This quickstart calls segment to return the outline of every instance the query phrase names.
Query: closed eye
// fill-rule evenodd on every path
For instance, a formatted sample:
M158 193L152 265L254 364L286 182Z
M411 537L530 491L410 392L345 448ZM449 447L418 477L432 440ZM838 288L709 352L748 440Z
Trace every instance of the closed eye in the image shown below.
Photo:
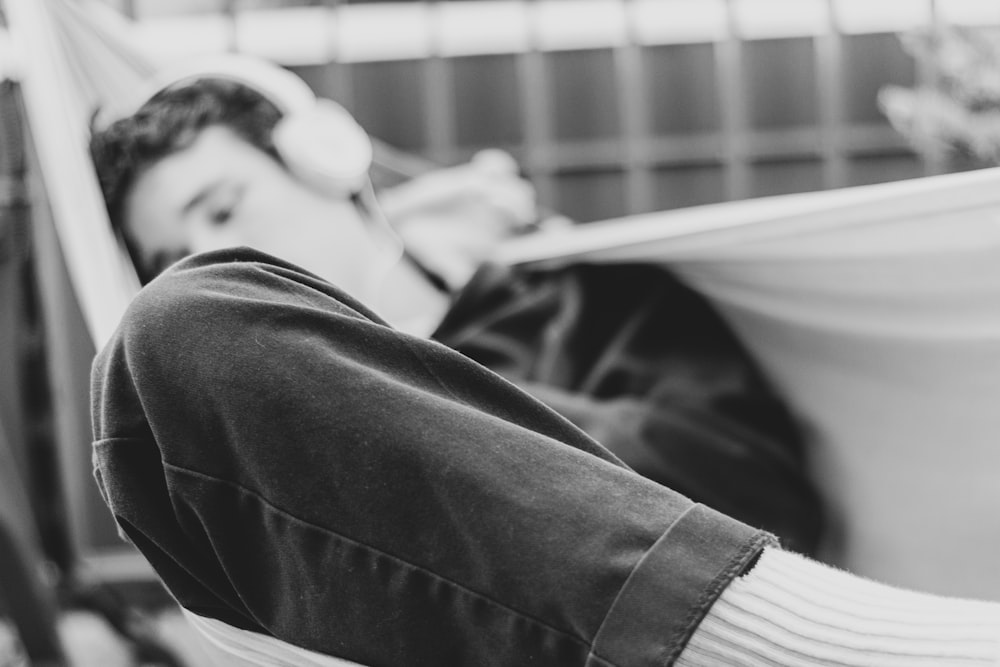
M213 209L210 215L210 219L213 224L218 225L224 224L231 219L233 212L233 207L223 207L221 208Z
M210 223L217 226L223 225L229 222L235 214L244 196L245 186L240 184L217 184L206 191L200 203L205 215Z

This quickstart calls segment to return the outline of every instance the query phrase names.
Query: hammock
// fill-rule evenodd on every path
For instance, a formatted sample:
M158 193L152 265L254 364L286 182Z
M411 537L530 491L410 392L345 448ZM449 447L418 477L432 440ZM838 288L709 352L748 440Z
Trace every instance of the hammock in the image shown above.
M102 5L64 0L7 0L3 1L31 135L47 197L64 256L89 332L97 346L108 340L127 303L138 289L138 281L111 234L107 215L87 149L88 125L92 110L125 96L157 68L127 41L127 32L118 22L119 17Z
M508 262L629 261L666 263L718 305L813 432L810 465L838 521L826 553L830 561L879 580L933 592L1000 600L1000 484L998 480L1000 412L994 405L1000 385L1000 170L986 170L879 185L729 203L590 224L510 242L498 255ZM127 40L127 27L99 6L65 0L5 0L32 134L66 262L93 341L100 346L107 338L137 285L109 229L84 142L87 116L95 102L116 100L152 67Z
M507 261L663 261L714 302L765 368L790 403L811 428L811 469L839 521L827 547L829 559L851 570L884 581L940 593L1000 599L1000 478L1000 412L996 405L1000 389L1000 168L849 189L771 198L614 220L510 243L500 255Z

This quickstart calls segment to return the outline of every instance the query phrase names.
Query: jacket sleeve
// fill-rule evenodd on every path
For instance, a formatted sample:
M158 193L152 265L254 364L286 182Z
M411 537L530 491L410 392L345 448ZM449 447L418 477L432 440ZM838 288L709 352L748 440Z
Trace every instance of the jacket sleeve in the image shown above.
M369 665L663 665L672 663L716 597L773 538L636 475L573 425L510 383L443 345L401 334L335 288L278 260L249 250L210 253L185 261L143 289L93 368L96 477L113 514L185 608L307 648Z

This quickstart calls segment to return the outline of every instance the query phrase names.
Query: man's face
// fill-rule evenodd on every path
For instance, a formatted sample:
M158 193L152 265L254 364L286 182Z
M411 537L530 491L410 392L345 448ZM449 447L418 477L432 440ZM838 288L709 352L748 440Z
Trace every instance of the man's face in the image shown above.
M373 281L372 269L384 255L356 208L350 201L330 197L300 183L281 165L225 127L215 126L204 129L190 146L159 161L139 174L125 202L124 221L127 234L139 252L139 262L158 271L186 254L236 246L248 246L292 262L327 279L358 298L365 299Z

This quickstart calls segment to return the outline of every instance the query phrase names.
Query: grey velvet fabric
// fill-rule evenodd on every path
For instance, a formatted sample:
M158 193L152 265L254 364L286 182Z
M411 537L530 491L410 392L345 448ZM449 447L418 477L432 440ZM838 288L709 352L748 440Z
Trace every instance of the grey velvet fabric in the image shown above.
M199 614L274 636L302 647L369 665L670 665L716 597L773 538L636 474L572 424L507 381L444 345L399 333L337 288L274 258L244 248L188 258L146 286L134 301L109 345L96 358L92 375L96 479L124 534L144 553L180 604Z

